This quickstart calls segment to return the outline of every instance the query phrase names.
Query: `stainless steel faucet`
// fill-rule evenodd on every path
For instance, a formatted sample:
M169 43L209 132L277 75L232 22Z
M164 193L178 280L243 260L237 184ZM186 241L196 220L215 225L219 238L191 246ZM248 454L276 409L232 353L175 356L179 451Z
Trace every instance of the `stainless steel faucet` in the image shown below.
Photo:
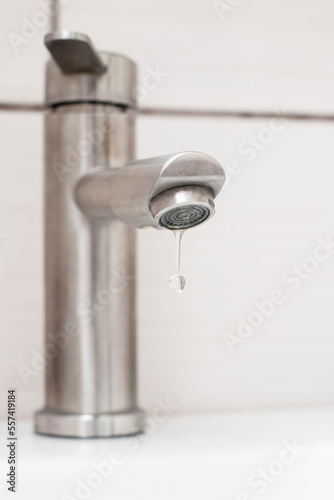
M44 40L53 58L47 63L46 78L45 152L45 355L46 361L45 408L36 413L35 428L38 433L58 436L87 437L128 435L142 431L144 412L137 407L136 382L136 297L135 285L136 228L148 226L173 230L187 229L201 223L214 214L214 199L226 180L221 165L210 156L196 152L184 152L143 160L135 160L135 146L136 66L131 60L121 55L96 52L88 36L65 31L48 34Z

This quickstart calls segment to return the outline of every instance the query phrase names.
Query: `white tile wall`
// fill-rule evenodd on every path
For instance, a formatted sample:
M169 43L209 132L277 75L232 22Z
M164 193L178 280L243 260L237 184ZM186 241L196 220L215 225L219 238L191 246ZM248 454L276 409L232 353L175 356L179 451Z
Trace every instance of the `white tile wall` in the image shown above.
M240 173L232 179L217 201L217 214L210 222L184 235L182 266L188 282L183 295L175 295L168 287L168 276L175 271L175 247L172 235L166 231L139 230L139 388L141 404L147 408L153 407L155 398L168 395L180 405L180 411L198 411L275 406L334 403L334 286L334 254L326 261L294 292L282 280L283 273L313 254L317 237L334 236L333 222L334 148L332 138L334 126L327 124L290 123L252 162L238 151L238 146L252 134L257 136L268 124L264 121L139 118L138 157L185 149L203 150L214 156L226 166L232 159L239 163ZM0 244L0 327L2 346L0 357L3 375L0 384L0 400L9 386L16 386L19 392L20 415L28 415L42 403L42 374L31 378L26 388L17 372L17 365L31 366L32 350L42 351L42 121L38 114L0 114L0 135L2 139L2 161L0 165L0 232L9 235ZM244 318L253 310L253 301L267 299L274 288L282 289L287 300L231 355L222 336L227 332L235 333L238 315Z
M140 120L139 137L139 156L189 148L205 151L219 159L225 167L231 159L238 161L241 171L223 191L217 202L217 212L214 219L202 227L188 232L184 237L182 266L188 280L183 296L174 296L167 287L168 275L174 271L175 247L172 234L147 230L140 232L139 331L141 398L148 407L159 393L171 394L184 410L223 409L297 404L334 403L334 308L334 259L333 255L305 280L297 291L291 291L291 284L282 283L282 274L314 253L318 237L334 236L333 218L334 148L332 139L333 125L291 123L250 163L238 151L238 145L251 134L257 135L268 123L262 122L245 123L235 120L152 120L148 118ZM273 289L280 289L287 300L231 355L222 336L227 332L235 333L239 315L245 319L254 308L253 301L267 299Z
M295 292L282 279L283 273L313 254L319 237L334 236L334 169L333 124L289 122L281 131L268 136L268 121L140 117L138 124L138 157L144 157L186 149L201 150L214 156L230 171L232 163L237 166L238 174L232 177L217 202L217 214L211 222L184 235L182 265L188 283L184 294L176 296L168 289L168 276L174 272L175 252L173 237L167 231L139 230L139 388L141 404L147 408L153 406L155 398L168 395L180 405L180 412L311 404L329 404L334 402L334 256L323 262ZM89 33L98 47L126 53L140 64L140 83L147 67L160 69L170 74L140 103L144 106L196 108L275 109L334 112L333 30L331 21L334 13L333 1L244 1L221 21L209 0L133 1L69 0L63 10L62 27ZM38 114L0 113L0 306L1 364L0 399L4 401L6 388L16 386L19 392L19 412L23 417L42 405L42 374L31 378L26 388L17 371L17 365L30 366L33 350L42 351L42 117ZM0 28L0 53L2 64L0 83L0 101L41 101L46 53L42 45L43 35L47 28L43 26L15 53L8 40L8 32L22 34L23 18L32 20L42 6L34 0L6 3L2 0ZM267 299L274 288L284 292L285 301L232 355L227 348L223 334L236 332L238 317L246 318L254 309L254 301ZM251 162L245 144L252 135L268 142Z
M43 45L43 36L49 29L50 17L40 5L39 0L22 0L11 2L0 0L0 52L1 66L0 89L0 101L39 102L43 101L44 75L44 66L47 59L47 52ZM46 0L41 0L43 5L47 4Z
M112 0L69 0L63 10L62 27L89 33L98 47L131 55L140 65L140 83L148 67L154 67L158 64L169 76L163 79L157 89L144 99L143 105L177 106L182 107L253 109L273 109L285 107L290 110L309 110L327 112L334 110L334 67L333 60L334 38L333 29L334 3L330 0L241 0L239 5L220 19L214 7L215 0L171 0L163 2L154 0ZM238 3L226 0L219 4L230 5Z
M289 110L328 112L334 112L334 72L333 59L334 37L332 27L334 4L331 0L280 0L241 0L239 6L231 9L221 19L217 12L223 13L216 0L170 0L166 2L151 0L62 0L61 28L85 32L90 35L98 48L128 54L139 63L141 83L147 67L154 68L158 65L167 75L153 92L143 98L141 105L149 105L230 109L273 109L285 107ZM0 54L2 65L0 84L0 100L38 101L43 99L43 67L48 54L43 46L43 35L49 28L48 19L42 17L47 0L22 0L11 2L0 1L1 10L0 33ZM16 53L7 35L11 33L21 36ZM227 0L219 4L231 5L237 3Z
M1 156L0 169L0 327L1 346L0 357L1 368L0 397L5 402L5 393L9 387L17 387L19 411L22 415L28 414L36 404L40 405L42 398L41 388L42 377L31 377L27 387L23 384L18 372L18 365L31 366L32 348L41 349L43 322L43 283L42 222L43 211L42 202L42 118L40 114L0 113ZM5 411L4 404L1 411Z

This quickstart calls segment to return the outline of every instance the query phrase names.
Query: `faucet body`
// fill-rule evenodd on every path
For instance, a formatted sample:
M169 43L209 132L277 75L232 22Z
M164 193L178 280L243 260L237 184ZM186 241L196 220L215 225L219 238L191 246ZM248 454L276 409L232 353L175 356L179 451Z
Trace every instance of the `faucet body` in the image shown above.
M162 215L172 208L183 221L191 216L191 210L202 211L207 218L213 213L213 199L224 183L224 174L220 165L210 157L197 153L183 153L135 162L135 114L133 92L136 82L136 68L132 61L119 55L95 53L89 38L66 32L47 35L46 43L54 59L47 64L46 99L49 108L45 114L45 357L45 407L36 413L35 428L37 433L60 436L87 437L130 435L142 431L144 414L137 406L136 363L136 227L150 226L161 228Z
M108 169L125 164L134 159L134 112L107 105L89 104L59 106L46 112L45 120L45 314L46 352L46 408L37 414L36 429L41 433L88 437L127 434L139 432L143 413L136 407L136 352L135 319L136 238L135 229L115 218L94 220L87 218L77 205L75 198L76 184L83 176L93 171L95 165ZM48 354L48 345L56 345L55 353ZM54 171L63 167L60 178Z

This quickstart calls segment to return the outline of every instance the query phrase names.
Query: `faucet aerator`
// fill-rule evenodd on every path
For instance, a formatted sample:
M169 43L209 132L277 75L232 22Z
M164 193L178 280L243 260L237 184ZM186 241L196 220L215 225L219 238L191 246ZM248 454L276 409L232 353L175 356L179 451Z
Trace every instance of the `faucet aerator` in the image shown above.
M159 225L172 231L185 230L200 224L212 217L215 212L212 192L207 188L199 186L183 186L181 187L169 189L159 194L152 199L150 204L150 208L155 220Z

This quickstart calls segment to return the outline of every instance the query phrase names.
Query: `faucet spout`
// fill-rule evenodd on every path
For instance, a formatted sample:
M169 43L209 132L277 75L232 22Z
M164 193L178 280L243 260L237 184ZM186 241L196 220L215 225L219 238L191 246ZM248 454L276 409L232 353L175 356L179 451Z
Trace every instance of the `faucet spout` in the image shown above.
M131 162L117 169L100 169L86 175L78 181L76 192L76 201L83 212L89 217L105 219L116 217L129 226L140 227L150 226L159 229L163 227L181 229L194 226L204 221L214 214L214 200L224 184L225 176L222 166L210 156L199 152L182 152Z

